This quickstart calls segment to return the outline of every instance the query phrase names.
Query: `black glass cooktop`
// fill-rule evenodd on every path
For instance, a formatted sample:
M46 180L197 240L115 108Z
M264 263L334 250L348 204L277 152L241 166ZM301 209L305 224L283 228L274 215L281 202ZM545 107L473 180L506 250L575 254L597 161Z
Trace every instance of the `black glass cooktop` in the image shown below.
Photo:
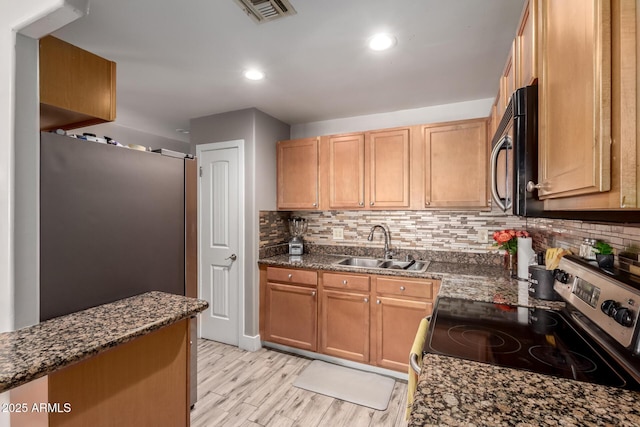
M451 298L439 298L430 325L424 349L425 353L433 353L502 366L526 370L558 377L624 388L628 382L576 330L561 312L549 310L521 307Z

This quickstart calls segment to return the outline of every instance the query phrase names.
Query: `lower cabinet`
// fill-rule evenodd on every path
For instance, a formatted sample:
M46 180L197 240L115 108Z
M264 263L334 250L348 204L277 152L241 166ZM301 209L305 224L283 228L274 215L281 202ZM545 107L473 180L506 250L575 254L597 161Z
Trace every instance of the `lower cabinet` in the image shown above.
M275 267L261 267L261 328L263 340L384 368L406 372L408 368L408 358L420 320L431 313L440 285L439 280L304 270ZM317 288L309 283L318 277ZM307 283L280 283L297 280Z
M396 370L406 371L408 367L409 354L419 325L422 318L431 313L432 304L428 302L385 297L377 297L375 303L375 328L376 356L375 365Z
M327 273L323 273L322 278L320 304L320 352L325 354L363 363L369 363L370 343L370 280L368 276Z
M408 356L414 341L417 329L422 318L433 313L433 304L439 288L439 280L395 278L377 276L374 280L376 290L372 313L372 332L375 344L375 365L393 370L408 371Z
M314 283L295 283L296 275L304 276L303 279L312 279L316 277L316 273L303 270L287 269L267 269L267 280L265 292L265 340L276 343L311 351L317 351L317 290ZM278 283L271 281L273 279L288 280L292 283Z

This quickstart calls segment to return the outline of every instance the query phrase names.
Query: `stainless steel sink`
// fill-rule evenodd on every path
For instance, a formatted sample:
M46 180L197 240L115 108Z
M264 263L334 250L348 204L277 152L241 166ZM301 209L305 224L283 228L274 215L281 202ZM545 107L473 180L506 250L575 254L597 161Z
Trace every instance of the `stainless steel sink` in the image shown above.
M352 267L375 269L393 269L410 271L415 272L425 272L429 265L429 261L416 261L410 266L411 261L404 261L379 259L356 257L348 257L334 263L335 264Z
M379 268L380 264L382 264L384 260L381 260L369 258L362 258L355 257L351 258L346 258L336 263L338 264L348 266L356 267L375 268Z

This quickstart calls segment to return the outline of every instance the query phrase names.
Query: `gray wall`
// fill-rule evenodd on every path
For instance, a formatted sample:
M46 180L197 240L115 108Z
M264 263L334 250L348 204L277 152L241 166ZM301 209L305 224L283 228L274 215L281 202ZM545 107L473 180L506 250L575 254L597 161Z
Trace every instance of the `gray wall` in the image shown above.
M192 145L229 141L241 139L245 141L245 216L243 225L245 230L245 281L244 288L245 300L244 336L255 337L259 332L258 306L259 302L259 285L257 264L259 239L258 224L258 210L275 209L276 197L276 157L275 143L279 140L290 138L290 126L254 108L191 119L190 125Z
M151 134L130 128L118 125L117 118L115 122L104 123L77 129L69 132L78 134L87 133L91 133L95 134L99 137L107 136L124 145L131 144L137 144L154 149L163 148L184 153L195 154L195 148L189 143L156 135Z
M14 325L15 329L39 323L39 174L40 140L39 126L38 40L16 34L15 125L15 214L14 267L15 277L14 300Z

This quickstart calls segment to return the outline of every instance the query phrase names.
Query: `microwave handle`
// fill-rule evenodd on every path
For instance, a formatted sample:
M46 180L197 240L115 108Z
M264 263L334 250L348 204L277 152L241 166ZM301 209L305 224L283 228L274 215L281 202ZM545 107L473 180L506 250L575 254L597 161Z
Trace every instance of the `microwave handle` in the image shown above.
M491 191L493 199L500 209L502 209L504 213L511 207L511 203L509 199L507 199L506 203L503 203L498 193L497 184L497 166L498 156L501 149L506 146L509 142L509 138L503 136L500 140L494 147L491 153L490 161L491 169Z

